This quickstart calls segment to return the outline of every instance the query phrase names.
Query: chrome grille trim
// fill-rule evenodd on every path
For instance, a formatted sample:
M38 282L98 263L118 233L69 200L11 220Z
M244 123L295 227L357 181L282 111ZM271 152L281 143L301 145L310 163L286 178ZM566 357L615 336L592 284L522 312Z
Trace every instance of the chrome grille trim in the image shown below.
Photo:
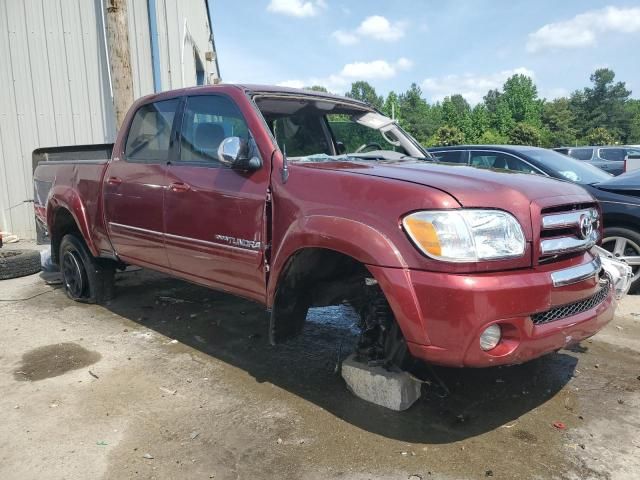
M583 214L589 216L594 223L598 218L598 211L594 208L588 208L590 209L585 209L554 214L548 214L542 217L542 229L554 229L563 228L578 227Z
M599 305L608 297L611 287L611 281L608 276L604 276L600 281L601 288L592 296L574 303L568 304L553 308L544 312L537 313L531 316L534 325L541 325L573 316L587 311Z
M551 273L552 282L554 287L564 286L574 284L592 277L598 274L602 267L602 263L599 256L596 256L591 262Z
M593 231L589 237L585 239L580 239L576 237L561 237L541 240L541 255L551 255L567 253L582 250L586 250L594 246L598 239L598 231Z

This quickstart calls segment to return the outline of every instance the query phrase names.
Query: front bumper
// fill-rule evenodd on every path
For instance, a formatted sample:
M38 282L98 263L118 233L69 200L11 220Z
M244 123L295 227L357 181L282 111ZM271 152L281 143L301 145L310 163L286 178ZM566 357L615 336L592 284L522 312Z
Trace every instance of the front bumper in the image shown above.
M373 267L369 267L387 297L413 356L430 363L460 367L481 367L522 363L578 342L595 334L613 318L615 307L615 288L610 288L607 294L599 295L602 286L598 275L562 286L554 286L551 274L561 269L570 269L593 261L594 256L586 251L582 256L565 261L524 270L463 275ZM585 304L587 308L544 323L534 324L532 317L565 306L577 304L597 296L597 304ZM501 326L503 340L493 349L485 352L480 348L479 337L488 326L496 323Z

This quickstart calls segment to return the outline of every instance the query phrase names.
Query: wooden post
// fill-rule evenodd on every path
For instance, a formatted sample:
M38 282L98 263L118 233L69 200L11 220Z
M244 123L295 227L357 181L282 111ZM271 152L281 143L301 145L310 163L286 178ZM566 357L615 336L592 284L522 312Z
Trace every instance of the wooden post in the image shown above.
M107 0L106 17L107 46L112 83L116 121L116 128L120 128L128 110L133 102L133 83L128 33L127 10L127 0Z

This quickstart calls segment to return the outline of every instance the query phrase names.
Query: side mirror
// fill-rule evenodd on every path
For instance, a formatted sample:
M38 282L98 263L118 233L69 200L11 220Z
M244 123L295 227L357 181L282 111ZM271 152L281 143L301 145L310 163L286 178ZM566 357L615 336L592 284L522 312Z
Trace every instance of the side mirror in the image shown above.
M346 147L342 141L337 141L335 145L336 145L336 150L337 154L341 155L346 154Z
M220 144L218 148L218 158L221 163L233 169L242 170L254 171L258 169L262 166L262 161L257 155L249 156L249 142L239 137L226 137Z

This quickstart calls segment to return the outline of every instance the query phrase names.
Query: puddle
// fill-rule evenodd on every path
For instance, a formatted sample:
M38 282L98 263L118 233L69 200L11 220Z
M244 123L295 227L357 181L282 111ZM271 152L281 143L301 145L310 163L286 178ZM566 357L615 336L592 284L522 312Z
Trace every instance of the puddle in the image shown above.
M98 352L90 351L74 343L59 343L40 347L29 351L23 355L21 365L14 372L14 379L21 381L36 381L61 375L67 372L88 366L98 361L102 357Z

